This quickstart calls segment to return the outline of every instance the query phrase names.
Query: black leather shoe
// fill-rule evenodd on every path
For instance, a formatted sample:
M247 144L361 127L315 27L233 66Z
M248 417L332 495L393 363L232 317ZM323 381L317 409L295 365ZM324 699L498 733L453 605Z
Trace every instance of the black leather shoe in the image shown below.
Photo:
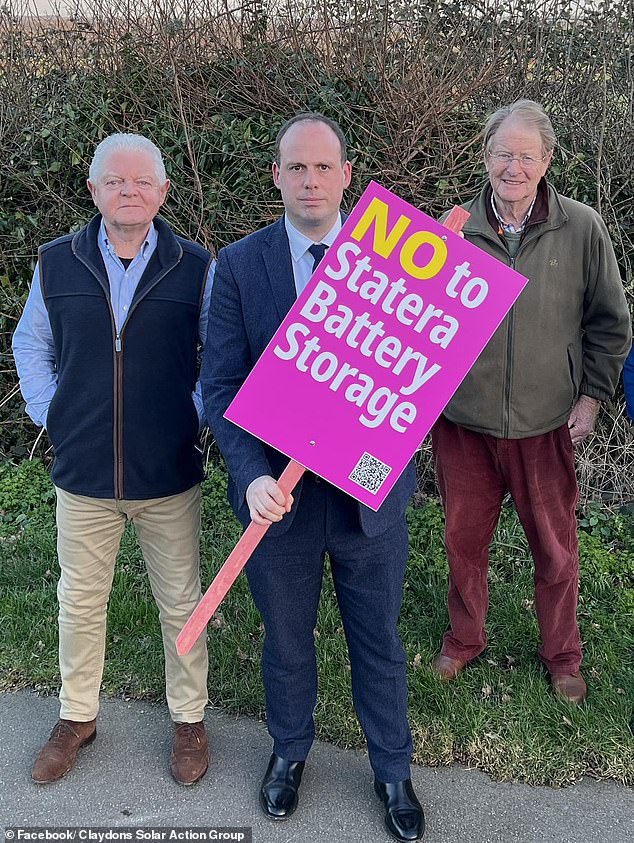
M374 788L377 795L383 802L386 810L385 823L388 832L396 839L405 843L420 839L423 835L425 828L425 823L423 810L414 792L410 779L394 783L382 783L375 779Z
M304 767L304 761L290 762L272 753L259 794L259 800L264 813L269 818L275 820L284 820L292 815L298 805L298 792Z

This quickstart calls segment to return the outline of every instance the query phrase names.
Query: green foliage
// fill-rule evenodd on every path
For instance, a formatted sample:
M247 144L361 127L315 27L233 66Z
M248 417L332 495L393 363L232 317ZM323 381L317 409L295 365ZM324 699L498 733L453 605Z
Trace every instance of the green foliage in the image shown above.
M622 528L619 516L615 516L607 508L596 502L590 502L583 513L578 520L579 527L590 535L598 537L608 541L615 539L622 534Z
M14 524L21 524L31 516L46 512L53 503L55 498L55 492L48 472L40 459L31 461L24 461L15 466L7 463L0 465L0 536L13 529Z
M543 101L554 123L560 142L550 174L561 192L599 208L609 226L630 294L634 237L634 195L632 179L632 67L622 47L633 38L630 0L595 5L571 0L551 5L532 0L508 12L508 4L450 0L387 3L340 0L243 4L232 11L212 0L196 0L177 9L143 0L133 6L120 0L79 4L72 19L61 23L49 18L22 22L19 5L10 3L0 8L0 36L8 60L0 59L1 137L0 156L0 396L3 400L0 454L18 459L30 451L37 432L24 415L10 351L10 338L25 300L39 244L82 225L94 210L84 183L94 144L113 131L139 131L151 137L163 151L172 187L164 215L177 231L216 249L273 220L282 208L269 176L273 142L282 121L299 110L318 109L339 121L347 136L355 176L347 200L350 206L373 178L433 215L473 195L484 178L479 137L485 116L501 104L525 95ZM583 496L634 497L627 435L617 406L585 453L581 477ZM434 487L429 459L421 461L421 489ZM49 442L43 435L35 452L49 458Z

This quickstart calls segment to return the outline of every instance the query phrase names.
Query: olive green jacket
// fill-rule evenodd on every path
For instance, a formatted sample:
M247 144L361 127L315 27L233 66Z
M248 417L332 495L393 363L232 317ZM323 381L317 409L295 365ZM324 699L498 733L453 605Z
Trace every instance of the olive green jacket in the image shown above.
M514 262L511 258L490 207L491 186L487 185L477 197L463 206L472 214L463 229L465 238L530 280L443 412L449 420L473 430L502 438L523 438L547 432L564 423L580 393L603 401L612 398L631 339L631 321L616 260L605 224L592 208L560 195L542 179L534 207Z

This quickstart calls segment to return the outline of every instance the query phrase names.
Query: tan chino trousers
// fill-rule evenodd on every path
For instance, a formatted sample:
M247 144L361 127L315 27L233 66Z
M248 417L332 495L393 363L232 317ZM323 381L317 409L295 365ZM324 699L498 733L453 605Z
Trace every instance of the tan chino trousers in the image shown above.
M206 636L202 634L187 656L181 657L176 654L175 639L201 596L199 568L200 489L198 485L183 493L158 499L131 501L85 497L56 488L57 501L58 554L61 571L58 587L59 613L59 658L62 683L60 695L60 718L86 722L97 717L105 651L107 607L120 540L127 520L133 521L148 573L152 592L158 606L164 647L167 702L172 719L177 722L196 722L202 720L207 699L207 678L208 662Z

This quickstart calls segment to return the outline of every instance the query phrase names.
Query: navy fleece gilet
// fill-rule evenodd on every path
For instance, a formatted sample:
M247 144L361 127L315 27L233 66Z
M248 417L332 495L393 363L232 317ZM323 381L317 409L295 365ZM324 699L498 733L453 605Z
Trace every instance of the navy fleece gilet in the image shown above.
M199 420L191 396L197 378L199 313L211 255L200 246L175 236L163 220L154 219L159 241L139 283L118 340L110 303L109 283L97 239L101 218L99 214L77 234L65 236L43 246L40 251L40 273L42 290L53 333L58 379L57 389L48 410L47 430L56 455L52 475L55 484L68 492L93 497L138 500L162 497L186 491L203 478L201 453L196 447Z

